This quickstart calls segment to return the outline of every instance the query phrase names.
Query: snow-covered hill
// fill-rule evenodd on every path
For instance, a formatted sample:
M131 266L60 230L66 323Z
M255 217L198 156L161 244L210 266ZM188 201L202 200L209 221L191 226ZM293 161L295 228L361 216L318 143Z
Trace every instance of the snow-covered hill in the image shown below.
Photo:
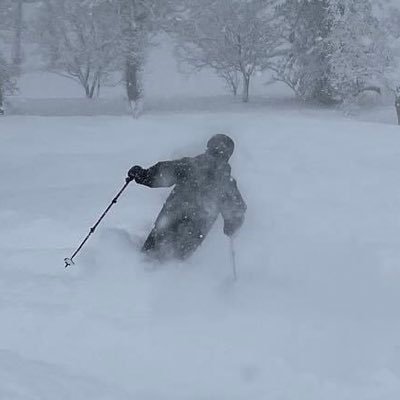
M276 110L261 112L148 115L137 121L127 117L58 118L30 117L8 117L0 120L0 400L92 399L257 400L394 400L400 397L400 324L398 307L400 296L400 136L397 126L364 123L343 119L327 113L312 114ZM231 166L248 205L247 220L236 242L239 282L232 283L228 243L222 232L220 220L199 251L187 263L153 267L135 250L144 238L169 191L131 185L78 258L76 266L64 271L63 257L69 256L124 182L125 171L135 163L147 166L159 160L202 152L207 138L217 132L230 133L238 145Z

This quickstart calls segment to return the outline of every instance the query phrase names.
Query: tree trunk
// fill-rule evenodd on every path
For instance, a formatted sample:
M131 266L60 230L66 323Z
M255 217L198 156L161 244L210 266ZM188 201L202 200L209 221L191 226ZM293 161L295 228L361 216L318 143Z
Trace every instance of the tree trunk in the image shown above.
M140 78L140 69L137 64L129 60L128 59L126 63L125 80L128 100L132 110L133 115L136 119L142 111L142 92Z
M4 103L3 90L1 82L0 83L0 115L4 115L5 112L4 107Z
M398 121L398 125L400 125L400 94L398 95L396 95L395 100L395 105Z
M100 92L101 81L100 80L100 73L97 73L92 80L87 76L84 78L80 79L80 81L82 85L85 90L85 94L87 99L93 99L97 89L97 97L99 96Z
M85 90L85 94L87 99L93 99L95 92L96 89L99 83L97 82L97 78L94 78L94 79L91 84L89 81L88 81L83 84L84 90Z
M93 81L90 88L89 97L91 99L93 99L95 92L98 82L97 76Z
M99 98L100 96L101 86L100 79L98 79L97 84L96 97Z
M243 77L243 87L242 100L245 104L246 103L249 101L249 92L250 80L250 76L246 74L244 74Z
M13 56L13 63L19 73L19 71L22 61L22 48L21 43L22 39L23 19L23 0L15 0L14 33Z
M228 74L228 83L231 88L232 92L234 97L236 97L238 92L239 80L237 77L236 72L231 73L233 74Z
M86 98L90 99L91 98L90 95L90 88L88 83L84 84L84 86L85 94Z

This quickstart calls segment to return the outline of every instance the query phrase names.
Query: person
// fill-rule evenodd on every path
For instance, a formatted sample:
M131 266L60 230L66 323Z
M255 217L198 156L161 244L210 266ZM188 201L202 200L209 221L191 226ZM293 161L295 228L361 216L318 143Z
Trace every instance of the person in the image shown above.
M237 187L237 183L231 175L231 167L228 162L234 151L234 142L229 136L222 134L216 134L208 141L206 152L195 157L188 157L171 161L162 161L147 169L135 165L128 171L127 182L133 181L151 188L174 187L157 218L153 228L142 247L142 251L158 261L165 261L171 259L185 260L196 250L206 237L220 213L224 221L223 231L229 237L233 236L242 225L247 207Z

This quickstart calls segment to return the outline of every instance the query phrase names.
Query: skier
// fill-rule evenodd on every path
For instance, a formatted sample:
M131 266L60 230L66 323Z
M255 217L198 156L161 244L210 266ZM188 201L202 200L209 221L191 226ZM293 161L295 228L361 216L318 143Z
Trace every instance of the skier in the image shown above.
M135 180L139 184L154 188L175 186L163 207L156 220L153 228L142 248L143 252L160 261L165 261L172 258L183 260L190 256L204 240L220 213L224 220L224 233L231 237L243 224L246 205L237 187L236 181L231 177L231 168L228 162L234 150L234 141L226 135L216 134L208 141L206 152L195 157L188 157L177 160L159 162L146 170L140 166L133 166L128 172L127 182Z

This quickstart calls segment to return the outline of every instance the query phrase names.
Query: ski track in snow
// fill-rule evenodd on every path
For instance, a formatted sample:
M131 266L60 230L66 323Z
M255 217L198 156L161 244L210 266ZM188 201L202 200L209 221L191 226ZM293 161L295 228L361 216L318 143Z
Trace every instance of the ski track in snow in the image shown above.
M298 112L281 115L275 112L222 113L146 116L137 121L124 117L65 118L9 117L0 120L0 400L94 399L295 400L394 400L400 398L400 326L398 306L400 298L400 137L396 126L357 122L321 112L319 118ZM186 264L151 265L137 252L170 189L152 189L131 185L76 260L76 265L64 271L63 258L70 255L123 184L125 173L132 164L152 165L156 161L200 153L208 137L217 132L230 133L238 145L231 164L248 207L247 220L236 241L238 282L233 284L228 245L219 220L200 250Z

